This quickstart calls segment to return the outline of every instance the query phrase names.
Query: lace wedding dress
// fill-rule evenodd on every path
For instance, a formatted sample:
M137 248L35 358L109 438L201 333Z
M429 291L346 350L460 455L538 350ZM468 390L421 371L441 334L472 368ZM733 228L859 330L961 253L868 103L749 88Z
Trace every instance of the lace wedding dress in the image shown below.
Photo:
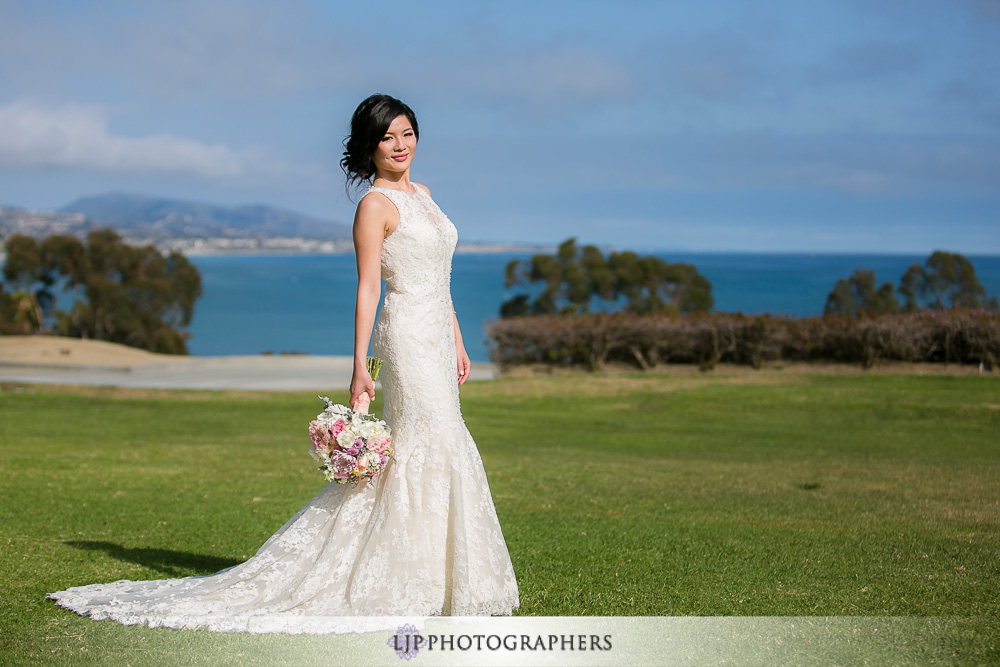
M372 488L329 483L244 563L207 576L151 581L122 581L77 587L47 595L58 604L77 613L127 624L264 633L325 633L359 631L382 628L375 617L455 615L508 615L519 606L518 588L478 450L462 419L456 378L457 362L450 296L451 262L458 231L423 189L411 192L371 187L394 202L401 216L398 228L384 240L381 261L387 291L373 335L373 352L383 359L381 375L385 419L392 429L395 456Z

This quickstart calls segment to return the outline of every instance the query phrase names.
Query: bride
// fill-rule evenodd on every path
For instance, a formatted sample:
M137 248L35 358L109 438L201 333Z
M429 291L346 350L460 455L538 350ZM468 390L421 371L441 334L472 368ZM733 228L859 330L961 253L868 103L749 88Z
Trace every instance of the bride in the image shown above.
M376 390L365 364L369 344L382 360L383 417L392 429L395 456L371 488L330 483L293 516L246 562L207 576L151 581L122 581L71 588L47 595L61 606L96 619L110 619L125 624L265 633L331 633L374 628L364 617L458 615L508 615L520 605L517 584L478 450L462 419L458 389L469 377L470 363L450 298L451 261L457 242L457 230L432 199L427 188L410 180L410 169L420 133L416 116L406 104L384 94L365 99L354 112L341 164L351 185L371 183L357 207L353 229L358 275L353 376L350 384L351 405L365 392L372 398ZM381 277L386 283L386 296L375 323Z

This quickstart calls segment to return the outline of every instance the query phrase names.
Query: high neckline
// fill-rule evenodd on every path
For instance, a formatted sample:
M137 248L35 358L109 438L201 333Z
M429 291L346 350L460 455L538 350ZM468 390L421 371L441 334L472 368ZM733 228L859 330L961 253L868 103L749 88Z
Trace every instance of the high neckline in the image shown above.
M408 190L399 188L394 188L386 186L377 186L373 184L369 188L375 189L379 189L404 193L409 194L417 194L418 188L414 185L412 190Z

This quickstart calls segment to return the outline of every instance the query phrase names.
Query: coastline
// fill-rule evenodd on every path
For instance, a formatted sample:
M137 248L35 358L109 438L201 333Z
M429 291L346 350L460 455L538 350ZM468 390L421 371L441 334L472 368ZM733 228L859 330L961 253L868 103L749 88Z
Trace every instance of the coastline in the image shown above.
M256 245L257 239L252 243L229 245L170 243L163 243L150 239L126 239L126 241L135 245L154 245L163 253L177 251L190 258L227 257L283 257L306 256L331 256L354 255L353 242L338 240L313 240L293 239L294 243L287 243L288 239L274 239L275 245ZM454 252L461 255L492 254L524 254L553 253L557 246L508 243L464 243L460 242ZM6 254L0 241L0 265L6 260Z
M330 249L334 242L318 242L315 249L291 247L202 248L176 248L188 257L276 257L301 255L306 256L329 256L352 255L354 251L353 244L349 243L345 245L337 243L335 249ZM555 251L555 246L501 243L464 243L460 242L455 250L455 254L514 254L551 253ZM0 262L4 257L0 252Z

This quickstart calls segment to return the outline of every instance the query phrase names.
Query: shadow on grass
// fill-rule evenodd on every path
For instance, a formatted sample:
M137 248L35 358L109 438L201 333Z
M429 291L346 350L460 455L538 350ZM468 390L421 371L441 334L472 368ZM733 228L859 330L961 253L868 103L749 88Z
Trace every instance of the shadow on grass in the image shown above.
M163 573L172 577L190 576L192 574L211 574L223 569L237 565L244 561L236 559L153 548L131 548L104 541L67 541L63 543L75 548L93 551L102 551L112 558L137 564Z

